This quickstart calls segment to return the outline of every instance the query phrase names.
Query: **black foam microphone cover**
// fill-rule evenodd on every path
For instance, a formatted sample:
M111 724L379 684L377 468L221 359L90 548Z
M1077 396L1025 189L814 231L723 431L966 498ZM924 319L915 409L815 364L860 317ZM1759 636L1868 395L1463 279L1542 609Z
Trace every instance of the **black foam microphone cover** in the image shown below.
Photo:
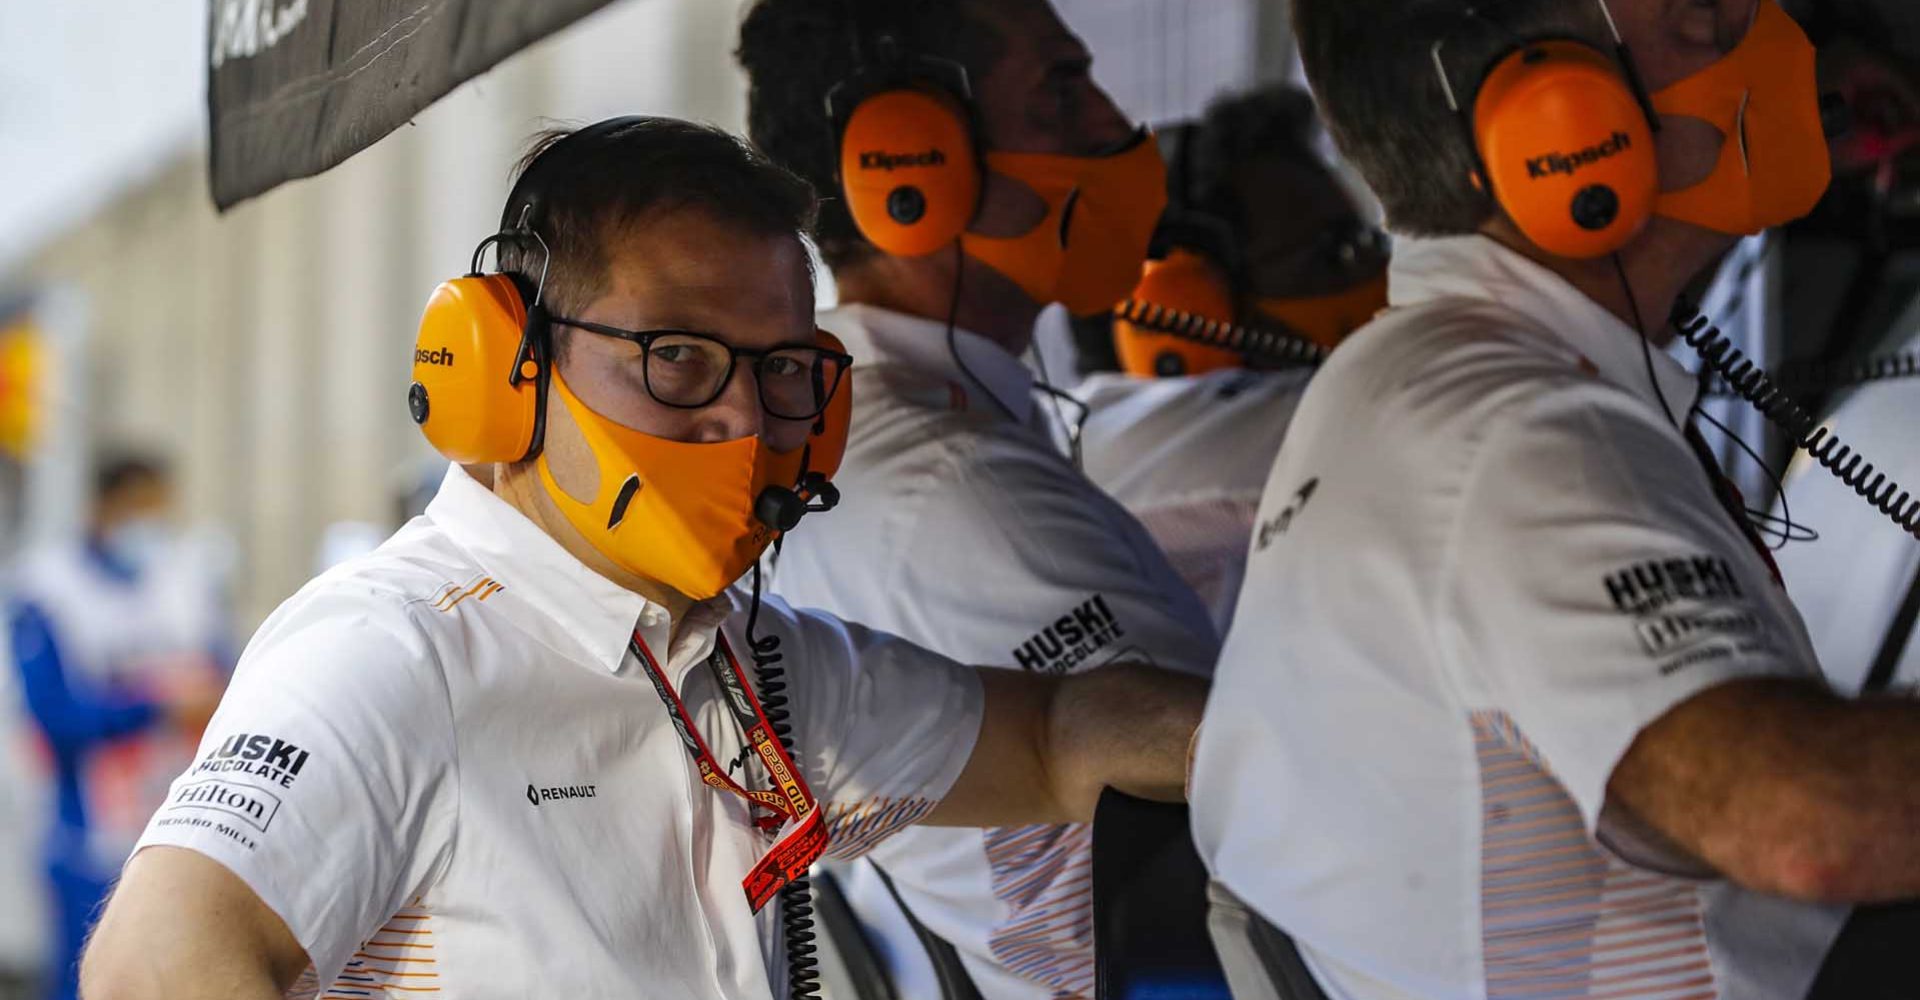
M782 533L792 530L807 512L807 503L798 493L789 488L775 485L766 487L755 500L754 516L766 526Z

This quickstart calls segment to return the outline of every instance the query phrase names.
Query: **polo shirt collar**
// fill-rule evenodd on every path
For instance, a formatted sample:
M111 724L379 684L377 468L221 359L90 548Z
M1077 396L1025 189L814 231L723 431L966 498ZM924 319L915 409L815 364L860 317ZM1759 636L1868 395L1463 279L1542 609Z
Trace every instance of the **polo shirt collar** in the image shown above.
M1018 424L1027 425L1032 415L1034 375L1020 359L991 340L962 328L955 328L953 353L948 350L947 324L866 304L847 304L821 314L818 325L839 337L855 360L855 372L866 366L897 366L957 383L970 393L983 386L1001 406L987 408L998 414L1011 413ZM965 372L955 363L954 351L965 364Z
M561 636L586 650L594 662L611 672L619 672L635 627L665 637L672 626L666 609L616 584L586 566L526 516L453 463L426 511L427 516L516 599L502 603L502 611L536 636ZM718 626L689 614L688 626Z
M1673 410L1672 416L1684 423L1698 396L1697 378L1664 350L1654 349L1650 355L1660 394L1656 394L1649 382L1641 334L1546 267L1488 237L1477 235L1437 238L1396 238L1389 276L1389 304L1396 309L1450 299L1483 300L1517 312L1588 360L1604 378L1659 410L1661 394Z

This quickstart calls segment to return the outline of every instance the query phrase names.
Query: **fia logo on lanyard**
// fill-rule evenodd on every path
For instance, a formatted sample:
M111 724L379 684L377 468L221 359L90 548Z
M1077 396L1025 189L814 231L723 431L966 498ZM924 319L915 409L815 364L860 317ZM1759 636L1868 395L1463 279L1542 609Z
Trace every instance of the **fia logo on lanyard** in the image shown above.
M636 628L629 646L646 670L702 780L708 786L738 795L749 802L757 829L778 835L770 850L751 868L742 885L752 910L757 913L788 883L802 876L825 851L830 841L824 818L803 776L782 744L724 635L717 636L716 649L707 662L744 737L772 780L776 789L749 789L734 780L719 763L665 673Z

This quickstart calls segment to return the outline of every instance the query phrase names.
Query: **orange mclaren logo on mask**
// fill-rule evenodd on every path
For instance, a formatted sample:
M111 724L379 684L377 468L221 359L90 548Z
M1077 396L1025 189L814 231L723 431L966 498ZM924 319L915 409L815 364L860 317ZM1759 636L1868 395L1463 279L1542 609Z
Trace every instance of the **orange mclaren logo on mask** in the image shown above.
M901 168L942 166L947 163L947 156L937 147L921 152L862 151L859 156L859 165L861 170L879 170L889 172Z

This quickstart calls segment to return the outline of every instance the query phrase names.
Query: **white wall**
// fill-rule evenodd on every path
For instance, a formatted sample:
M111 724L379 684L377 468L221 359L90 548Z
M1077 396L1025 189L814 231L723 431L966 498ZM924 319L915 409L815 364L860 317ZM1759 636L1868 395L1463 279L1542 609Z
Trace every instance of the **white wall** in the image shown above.
M739 128L745 94L728 57L738 9L730 0L631 0L609 6L466 85L378 144L318 178L296 182L216 216L206 193L204 155L191 129L139 151L140 172L126 166L87 175L90 189L133 182L9 270L0 262L0 285L64 290L61 298L41 300L83 344L74 354L77 383L58 395L52 453L35 472L40 489L38 534L73 531L87 453L102 446L145 444L176 456L191 516L229 532L239 546L240 637L307 578L321 530L338 520L392 521L398 492L421 476L432 457L404 412L409 351L419 309L436 282L464 271L472 246L493 229L513 166L533 130L557 122L584 122L619 113L664 113ZM155 34L198 66L199 36L177 31ZM29 148L45 151L98 141L90 129ZM144 64L131 77L166 87L173 76ZM98 146L102 160L127 159L126 147ZM184 14L197 22L204 8L194 0ZM201 97L197 78L191 90L196 123ZM90 73L118 79L89 58Z

